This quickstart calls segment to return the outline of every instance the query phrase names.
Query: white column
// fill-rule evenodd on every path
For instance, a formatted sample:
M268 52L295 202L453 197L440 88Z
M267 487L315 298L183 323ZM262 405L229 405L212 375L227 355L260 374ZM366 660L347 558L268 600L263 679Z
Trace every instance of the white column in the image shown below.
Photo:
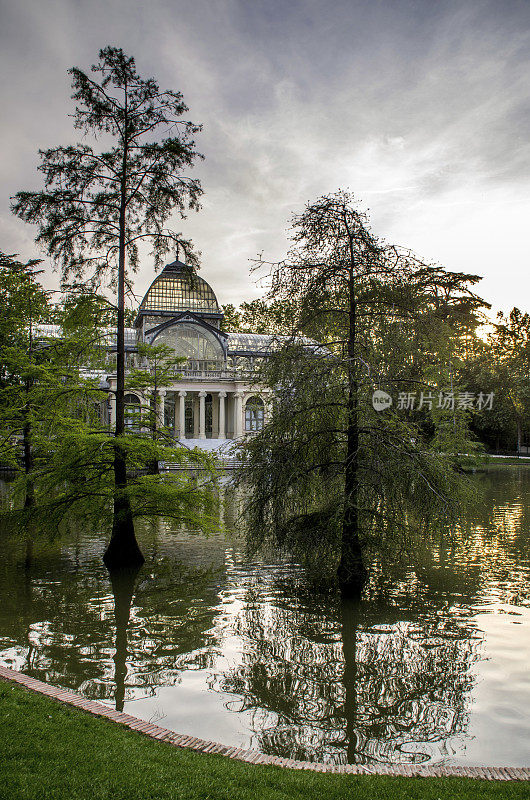
M178 438L178 430L179 414L179 410L177 402L177 394L173 392L174 407L173 426L173 437L176 441Z
M234 395L235 404L234 405L234 437L237 439L242 436L242 406L243 394L240 392L236 392Z
M199 439L206 439L205 426L205 405L206 391L200 391L199 394Z
M159 406L158 413L159 423L162 428L165 422L165 402L166 390L159 390Z
M109 421L111 428L115 427L116 419L116 397L115 393L109 393L108 398L110 402L110 417Z
M185 399L187 394L186 391L179 391L178 396L179 394L179 437L181 440L185 438Z
M218 439L226 439L225 420L225 404L226 392L222 390L219 394L219 414Z

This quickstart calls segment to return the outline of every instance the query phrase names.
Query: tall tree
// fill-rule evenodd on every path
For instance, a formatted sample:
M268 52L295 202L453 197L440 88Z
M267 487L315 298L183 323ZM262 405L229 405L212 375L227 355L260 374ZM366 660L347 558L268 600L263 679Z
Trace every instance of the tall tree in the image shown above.
M189 263L197 263L190 243L165 227L171 213L176 210L182 218L189 207L197 209L201 190L199 182L185 174L198 156L193 138L201 127L181 118L188 110L179 91L161 91L154 78L141 78L137 72L134 58L126 56L120 48L108 46L100 51L98 62L92 66L93 77L75 66L70 71L75 105L74 126L85 134L109 143L106 149L96 149L87 142L40 151L45 188L41 191L18 193L13 200L12 211L25 221L40 226L36 241L61 265L65 281L72 275L98 285L107 277L117 294L116 355L117 388L114 451L114 510L112 536L104 557L108 568L131 566L144 562L136 540L127 483L126 449L124 445L125 339L125 296L128 285L127 268L134 270L138 264L138 245L143 240L150 240L156 264L176 244L182 246ZM170 131L170 136L155 138Z
M245 473L252 486L248 508L251 534L315 553L320 562L337 557L337 578L343 595L358 595L367 576L362 547L370 537L392 535L414 521L420 524L428 513L442 519L453 508L458 478L458 451L473 445L468 441L465 414L455 406L450 364L451 340L458 336L458 320L471 317L482 304L470 288L478 277L444 271L424 264L410 253L380 243L369 229L366 216L352 206L352 195L342 192L321 198L293 220L293 246L285 261L272 265L271 299L285 301L292 310L293 335L266 363L262 377L277 392L271 423L248 443ZM371 395L379 388L398 400L387 411L374 409ZM453 401L438 404L434 387L439 383ZM413 404L423 398L420 408Z
M32 436L33 389L37 368L35 361L35 326L49 314L49 297L38 281L39 272L36 268L41 261L33 260L24 263L17 261L14 256L0 253L0 298L3 311L0 323L0 426L2 433L0 451L5 462L17 470L19 462L19 435L22 441L24 477L24 507L29 509L34 503L33 471L34 459Z

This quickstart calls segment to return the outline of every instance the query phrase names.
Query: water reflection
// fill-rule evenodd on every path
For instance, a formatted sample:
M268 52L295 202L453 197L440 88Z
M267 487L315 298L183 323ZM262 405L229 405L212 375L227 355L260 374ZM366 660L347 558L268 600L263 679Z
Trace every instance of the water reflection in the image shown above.
M509 470L481 478L487 500L457 530L425 540L411 559L377 564L362 603L342 603L333 593L317 593L306 584L302 568L281 558L248 560L238 537L217 535L205 538L154 519L145 525L139 538L147 562L140 572L109 576L100 561L105 539L78 529L59 542L35 540L31 564L26 564L26 542L7 536L0 537L0 657L3 663L47 681L73 689L179 731L288 757L342 763L528 763L530 684L528 678L529 584L530 472ZM234 503L229 501L223 511L228 528L234 525Z
M254 588L247 592L243 608L234 620L232 631L239 638L243 650L240 664L217 674L212 687L235 698L226 704L231 711L252 711L253 744L264 752L294 758L342 763L419 763L444 758L463 745L470 691L474 681L470 667L477 659L482 637L468 620L455 620L440 607L436 616L406 615L402 609L341 602L332 597L322 599L320 608L315 609L315 598L278 585L274 603L264 606Z
M127 657L127 630L130 618L131 604L136 582L140 568L136 568L119 570L110 572L110 578L114 601L114 613L116 630L115 643L115 652L113 658L115 666L114 678L115 690L115 706L117 711L123 711L125 695L125 680L127 673L126 661Z

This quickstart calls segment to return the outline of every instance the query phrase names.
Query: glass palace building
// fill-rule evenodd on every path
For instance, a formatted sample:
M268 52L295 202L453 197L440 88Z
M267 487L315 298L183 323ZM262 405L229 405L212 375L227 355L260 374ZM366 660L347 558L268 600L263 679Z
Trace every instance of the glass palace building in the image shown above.
M237 439L262 428L267 414L268 392L253 385L252 378L256 366L269 353L275 336L243 333L227 333L221 330L223 315L211 286L189 267L177 259L166 266L153 281L141 303L134 327L126 329L127 367L146 368L138 351L138 343L167 346L183 361L175 368L173 377L158 392L158 407L161 420L177 439L213 440ZM134 424L134 409L148 404L149 400L139 391L130 390L126 396L127 418ZM114 420L114 394L116 375L106 375L109 386L108 421L112 424Z

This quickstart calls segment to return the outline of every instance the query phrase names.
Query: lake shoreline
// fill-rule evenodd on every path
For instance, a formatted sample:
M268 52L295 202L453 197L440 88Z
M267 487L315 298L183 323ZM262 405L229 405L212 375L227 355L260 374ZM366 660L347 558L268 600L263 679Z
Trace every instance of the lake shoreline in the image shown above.
M230 759L257 765L278 767L302 771L363 776L380 775L411 778L454 778L493 781L530 781L530 767L468 766L424 766L387 764L365 765L352 764L338 765L326 763L305 762L263 754L256 751L230 747L193 737L179 735L172 731L112 709L102 704L87 699L80 694L61 689L5 667L0 667L0 678L48 699L118 724L140 733L156 741L162 741L180 750L187 749L201 753L221 755Z

